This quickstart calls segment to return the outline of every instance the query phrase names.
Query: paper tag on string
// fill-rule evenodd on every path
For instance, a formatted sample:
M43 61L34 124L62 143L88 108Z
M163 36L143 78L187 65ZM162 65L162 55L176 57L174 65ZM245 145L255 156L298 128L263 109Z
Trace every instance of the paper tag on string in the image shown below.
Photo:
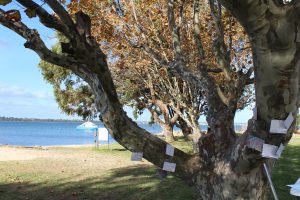
M263 144L262 155L262 157L273 158L278 159L278 156L276 155L278 148L277 146L268 144Z
M164 161L163 169L164 171L175 172L176 164L175 163L165 162Z
M287 133L287 129L286 128L283 120L271 120L270 133L277 134L285 134Z
M141 161L143 156L143 153L141 152L133 152L131 156L131 161Z
M173 156L174 154L174 147L172 145L168 144L166 146L166 155Z

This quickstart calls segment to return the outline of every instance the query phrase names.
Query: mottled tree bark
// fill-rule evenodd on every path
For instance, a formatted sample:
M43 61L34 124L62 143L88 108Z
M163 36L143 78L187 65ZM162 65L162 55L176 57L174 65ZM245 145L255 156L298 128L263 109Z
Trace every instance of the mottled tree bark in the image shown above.
M183 109L176 108L173 106L174 111L177 113L180 119L179 120L179 127L182 129L183 135L187 138L185 139L189 140L193 142L193 149L194 153L198 152L199 150L198 145L198 141L202 134L199 122L198 121L200 114L201 109L198 109L194 107L193 108L189 108L185 106L182 106L185 108ZM180 101L179 104L181 103Z
M211 134L201 139L200 142L203 147L202 155L215 158L211 161L211 167L206 174L207 185L203 179L197 182L204 184L202 187L207 187L207 191L203 193L204 199L265 199L267 192L267 182L262 170L262 162L270 162L270 159L262 158L259 152L252 149L247 148L245 144L248 135L256 136L264 140L266 143L278 146L282 143L286 145L291 137L295 124L294 122L286 134L270 134L269 132L271 119L286 119L289 113L293 113L295 119L298 107L297 105L299 66L299 47L297 39L297 20L299 19L295 12L297 7L295 1L290 5L284 6L276 4L274 1L267 1L263 2L252 0L246 0L242 1L221 1L237 17L245 28L249 35L253 50L253 57L255 69L255 76L256 104L258 112L257 120L253 119L249 121L248 130L240 137L235 140L232 124L235 110L217 108L218 112L224 110L220 121L217 114L208 115L208 121L212 127ZM218 145L213 147L212 144L217 144L216 139L220 134L229 136L233 141L226 143L230 146ZM213 188L214 189L209 193L214 195L208 195L208 191ZM218 154L218 148L221 148ZM217 173L208 173L212 171ZM212 107L216 108L216 104ZM238 187L231 187L234 185Z
M186 140L190 140L189 135L192 134L192 130L191 129L188 125L185 120L180 117L179 116L178 121L176 125L177 126L182 130L182 133Z
M174 142L175 140L175 138L173 132L173 126L175 125L169 124L163 124L165 125L161 125L161 126L163 130L163 134L167 142Z
M178 115L170 116L169 109L168 109L166 104L165 104L161 101L156 99L152 99L153 104L157 106L159 109L159 111L158 111L153 108L149 108L149 110L153 118L155 123L159 124L163 130L163 135L165 138L167 142L174 142L175 140L175 138L173 132L173 128L176 122ZM157 112L160 112L163 117L163 119L160 119L159 115L160 116Z
M158 99L155 91L153 81L151 76L149 72L148 73L149 87L150 91L151 101L152 105L157 107L160 110L156 110L158 109L152 107L152 106L148 108L151 114L154 119L155 123L159 124L163 130L163 134L167 142L174 142L175 138L173 134L173 128L177 120L178 116L177 114L172 116L171 110L168 107L167 103L163 102L162 100ZM160 118L160 114L163 118L163 120L161 119Z

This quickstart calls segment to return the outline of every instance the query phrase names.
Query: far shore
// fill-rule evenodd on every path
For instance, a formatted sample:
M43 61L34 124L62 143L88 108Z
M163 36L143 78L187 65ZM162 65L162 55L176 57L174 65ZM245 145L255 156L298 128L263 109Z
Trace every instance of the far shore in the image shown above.
M93 147L96 145L92 144L80 144L76 145L78 144L72 145L58 145L42 146L38 145L32 146L13 145L7 144L0 144L0 147L4 147L21 148L30 148L28 149L33 148L39 149L43 148L41 149L52 148L76 148L89 147ZM99 146L104 146L108 144L106 144L99 144Z

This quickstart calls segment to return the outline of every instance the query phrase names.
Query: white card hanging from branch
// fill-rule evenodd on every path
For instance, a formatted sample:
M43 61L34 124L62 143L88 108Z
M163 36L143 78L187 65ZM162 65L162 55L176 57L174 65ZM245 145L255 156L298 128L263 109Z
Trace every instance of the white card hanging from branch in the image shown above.
M292 113L289 113L288 118L287 116L286 120L271 120L270 133L277 134L286 134L288 130L294 121L294 117L293 117Z
M164 161L163 169L164 171L175 172L176 166L176 164L175 163L165 162Z
M143 153L141 152L132 152L131 159L131 161L141 161L143 156Z
M281 154L284 149L284 145L282 143L279 147L274 145L267 144L263 144L262 155L262 157L278 159L281 155Z
M174 156L174 147L172 145L168 144L166 146L166 153L165 151L166 155L173 156Z
M295 184L291 185L286 185L290 187L291 187L290 192L291 195L300 197L300 179L299 177Z

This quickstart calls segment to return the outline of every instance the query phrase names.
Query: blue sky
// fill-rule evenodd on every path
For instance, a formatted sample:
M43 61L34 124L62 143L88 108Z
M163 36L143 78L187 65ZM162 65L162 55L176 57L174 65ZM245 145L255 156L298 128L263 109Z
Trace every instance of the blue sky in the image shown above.
M39 56L30 50L23 47L25 40L10 30L0 25L0 105L0 116L15 117L42 118L55 118L68 119L77 118L64 115L60 111L52 93L52 89L51 85L45 82L37 66L39 62ZM40 26L37 18L29 19L22 14L22 21L30 27L38 29L42 38L49 47L55 43L54 32L51 30ZM236 114L236 122L247 122L248 119L252 117L252 111L247 109ZM149 120L149 114L145 114L138 120ZM20 9L18 6L12 3L7 9L15 8ZM127 113L132 117L132 109L126 108ZM199 121L204 121L203 116Z

